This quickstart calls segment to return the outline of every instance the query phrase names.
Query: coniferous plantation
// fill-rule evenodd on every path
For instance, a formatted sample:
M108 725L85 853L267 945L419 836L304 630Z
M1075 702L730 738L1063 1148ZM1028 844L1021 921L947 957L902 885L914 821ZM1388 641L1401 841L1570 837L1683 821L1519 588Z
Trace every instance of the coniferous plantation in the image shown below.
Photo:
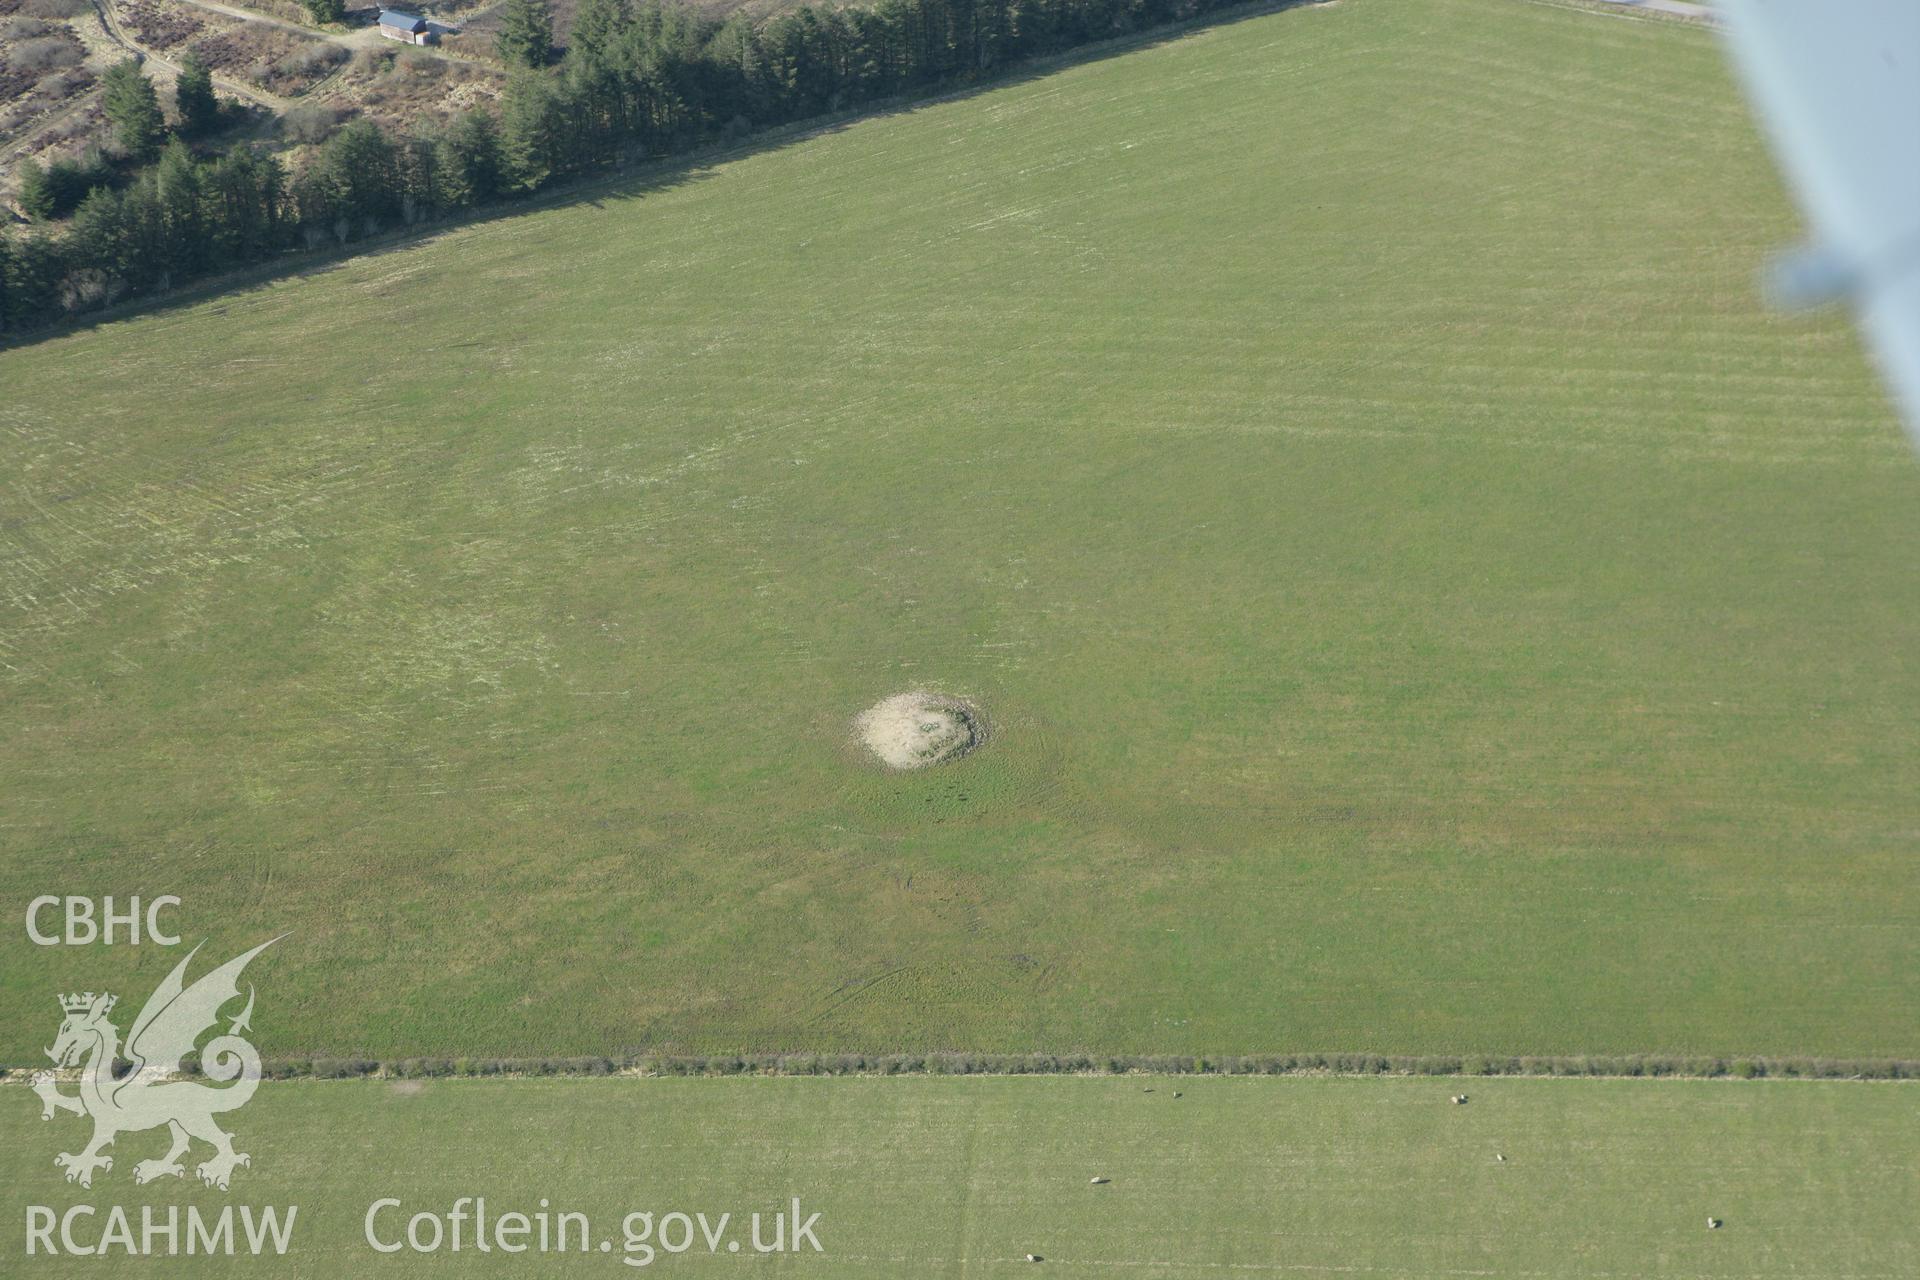
M292 251L342 245L603 170L627 155L661 156L770 127L979 79L1010 63L1225 9L1239 0L884 0L870 7L802 8L761 25L742 15L717 23L674 1L585 0L564 57L552 66L552 23L544 0L513 0L499 39L499 54L517 69L497 113L475 108L441 131L398 136L364 119L344 126L290 176L277 158L240 143L205 157L168 138L152 84L131 61L109 71L104 107L127 163L117 167L95 156L24 170L22 205L35 218L73 217L65 231L39 230L0 240L0 331L16 333ZM204 66L190 64L178 90L183 132L205 132L217 112Z

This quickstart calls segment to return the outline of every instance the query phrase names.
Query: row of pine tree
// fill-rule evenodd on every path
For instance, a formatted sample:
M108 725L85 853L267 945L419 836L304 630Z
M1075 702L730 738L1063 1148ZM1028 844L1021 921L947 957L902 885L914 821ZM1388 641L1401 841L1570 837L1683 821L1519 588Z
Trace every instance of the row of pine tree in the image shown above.
M564 56L556 62L548 0L509 0L497 39L500 55L516 68L496 113L477 109L436 130L397 136L363 119L340 128L290 177L278 157L246 143L196 150L191 142L218 128L221 113L204 66L189 64L177 84L177 128L170 137L152 82L130 61L106 73L103 100L118 155L22 166L19 203L44 226L14 238L0 232L0 330L19 332L293 250L340 244L540 188L607 167L625 155L666 155L704 142L984 77L1000 66L1223 8L1231 0L880 0L870 8L798 9L759 25L740 15L719 23L673 3L583 0Z

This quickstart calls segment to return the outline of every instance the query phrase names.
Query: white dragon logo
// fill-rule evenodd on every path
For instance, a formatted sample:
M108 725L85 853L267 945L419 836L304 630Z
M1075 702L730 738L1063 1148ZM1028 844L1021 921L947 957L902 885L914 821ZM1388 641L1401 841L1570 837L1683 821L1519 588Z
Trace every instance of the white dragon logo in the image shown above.
M135 1182L144 1183L163 1176L185 1176L180 1160L194 1137L212 1145L216 1153L196 1170L201 1181L226 1191L235 1166L251 1164L249 1156L234 1149L231 1136L215 1124L214 1116L241 1108L254 1094L260 1078L259 1052L239 1034L249 1028L254 992L249 985L247 1005L227 1029L198 1051L204 1076L216 1082L236 1082L219 1088L175 1078L199 1036L218 1022L221 1007L239 995L238 976L253 958L280 939L275 938L241 955L186 987L182 978L198 946L161 982L132 1024L124 1051L133 1069L117 1079L112 1068L121 1051L118 1029L108 1019L117 997L90 992L60 997L66 1016L48 1055L60 1069L84 1063L77 1096L58 1093L54 1071L40 1071L30 1082L43 1104L42 1120L52 1120L56 1109L93 1118L93 1138L81 1152L56 1154L53 1162L66 1170L66 1180L90 1188L95 1169L112 1170L112 1157L100 1154L120 1134L167 1125L173 1142L164 1156L134 1165Z

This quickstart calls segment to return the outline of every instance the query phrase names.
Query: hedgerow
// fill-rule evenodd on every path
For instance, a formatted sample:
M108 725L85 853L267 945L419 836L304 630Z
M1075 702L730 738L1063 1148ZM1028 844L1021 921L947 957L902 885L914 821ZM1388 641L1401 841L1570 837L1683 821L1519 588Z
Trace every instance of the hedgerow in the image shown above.
M445 1058L419 1057L385 1060L325 1056L279 1058L262 1063L266 1079L437 1078L508 1076L593 1077L619 1074L663 1077L980 1075L1193 1076L1245 1076L1249 1075L1659 1077L1686 1078L1920 1080L1920 1060L1748 1056L1720 1057L1641 1055L1518 1056L1386 1055L1363 1053L1320 1053L1219 1056L946 1053L913 1054L807 1053L690 1055L637 1054L620 1057ZM25 1075L35 1068L0 1068L0 1077ZM198 1073L190 1059L187 1074Z

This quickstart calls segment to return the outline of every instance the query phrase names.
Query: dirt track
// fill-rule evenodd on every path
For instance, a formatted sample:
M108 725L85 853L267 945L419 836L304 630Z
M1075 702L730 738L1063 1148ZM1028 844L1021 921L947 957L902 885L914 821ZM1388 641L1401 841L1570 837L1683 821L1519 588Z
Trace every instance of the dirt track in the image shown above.
M176 76L182 71L178 63L146 47L132 37L120 23L110 0L90 0L109 39L140 60L153 62L167 69ZM215 76L212 81L217 89L278 112L291 105L290 100L246 84Z

